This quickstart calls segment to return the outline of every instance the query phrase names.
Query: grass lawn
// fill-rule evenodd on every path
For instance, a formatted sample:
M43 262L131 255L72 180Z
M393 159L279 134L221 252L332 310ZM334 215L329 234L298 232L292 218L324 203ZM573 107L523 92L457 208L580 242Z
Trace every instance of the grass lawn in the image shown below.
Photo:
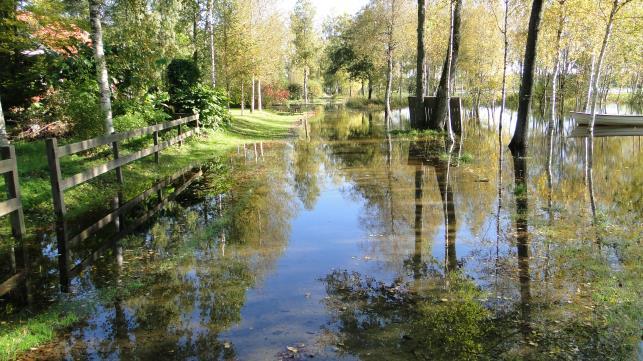
M250 113L247 109L242 116L239 109L231 109L231 122L218 130L203 130L200 135L190 138L180 147L176 145L161 152L159 166L154 161L154 157L150 156L136 161L123 167L124 185L116 184L114 171L109 172L93 180L65 192L65 201L68 206L68 218L73 219L91 211L99 212L109 210L111 195L120 188L127 200L147 189L160 179L192 164L196 164L222 157L238 144L284 139L294 135L301 114L280 114L267 111ZM44 141L15 143L18 162L18 168L27 228L29 233L50 225L54 220L50 181ZM62 159L63 177L67 177L108 160L111 156L110 148L106 147L91 154L69 156ZM122 145L121 156L139 150L152 144L151 137L132 140ZM2 224L2 233L8 232L8 224Z

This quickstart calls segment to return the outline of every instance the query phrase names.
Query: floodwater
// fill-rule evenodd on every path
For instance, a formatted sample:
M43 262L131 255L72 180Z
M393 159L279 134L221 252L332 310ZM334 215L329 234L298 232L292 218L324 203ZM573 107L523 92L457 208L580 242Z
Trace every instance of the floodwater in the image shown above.
M497 133L487 128L497 120L492 113L479 123L469 119L463 139L450 147L441 138L387 133L382 115L338 109L322 110L308 121L308 140L302 128L300 138L281 143L256 143L232 151L229 158L197 165L172 181L166 192L181 191L133 232L104 247L99 236L72 250L71 262L84 267L69 277L69 294L59 293L55 234L44 234L30 257L33 271L28 296L10 295L4 305L66 303L87 309L86 317L52 344L27 356L33 358L80 360L273 360L288 359L347 360L550 360L631 360L641 356L641 240L643 236L643 151L638 137L599 138L595 142L591 183L586 180L584 139L566 137L572 127L567 120L550 137L545 123L534 119L527 158L514 159L507 150L500 159ZM155 207L149 199L120 220L125 226ZM392 129L405 129L409 112L403 111L394 116Z

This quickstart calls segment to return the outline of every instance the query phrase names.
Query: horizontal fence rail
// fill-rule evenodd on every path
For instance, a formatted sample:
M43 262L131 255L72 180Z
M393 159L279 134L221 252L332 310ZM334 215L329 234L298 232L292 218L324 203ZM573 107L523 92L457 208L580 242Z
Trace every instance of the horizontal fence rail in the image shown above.
M68 259L70 243L76 244L88 238L91 234L119 216L113 214L101 219L93 226L70 239L68 235L66 224L66 207L64 194L65 190L78 186L115 169L117 181L122 184L123 180L122 167L137 160L154 154L156 163L159 164L159 152L177 143L182 145L183 141L199 131L199 115L195 114L187 117L129 131L102 136L75 143L59 146L56 138L50 138L46 140L46 147L54 207L57 223L56 231L59 256L59 268L64 271L69 269ZM107 145L112 146L113 159L63 179L61 165L61 158ZM153 134L154 145L121 157L119 153L119 143L123 141ZM159 133L175 128L179 134L168 140L159 141ZM194 123L194 127L184 132L183 127ZM0 170L6 165L0 162ZM61 283L65 284L62 279L64 273L61 273ZM7 203L7 207L13 206Z
M57 217L64 217L66 210L64 199L64 190L77 186L108 172L116 169L117 180L122 183L121 167L144 157L155 154L155 159L158 164L160 151L177 143L182 144L183 140L193 135L199 128L199 115L194 115L187 117L126 132L116 133L62 146L58 146L56 137L47 139L47 152L55 209ZM114 159L67 178L62 177L60 158L111 144L113 149ZM140 137L146 135L154 135L154 146L127 155L123 157L119 157L119 141ZM159 142L159 132L170 129L178 127L178 135L167 141ZM194 123L196 127L184 133L181 126L190 123Z
M2 158L0 161L0 173L4 178L8 200L0 203L0 217L10 215L12 233L17 242L22 242L25 232L24 214L21 199L16 160L15 149L13 145L0 147L0 154ZM0 297L11 291L19 285L24 278L26 273L26 259L22 259L25 267L19 270L16 264L15 253L15 247L11 247L11 262L10 260L12 275L8 278L0 283Z

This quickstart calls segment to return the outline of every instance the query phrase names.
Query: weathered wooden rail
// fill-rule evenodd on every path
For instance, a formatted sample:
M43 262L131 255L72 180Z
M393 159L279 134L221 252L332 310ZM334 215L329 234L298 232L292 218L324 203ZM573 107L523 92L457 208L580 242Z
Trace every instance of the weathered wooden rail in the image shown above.
M0 202L0 218L9 215L11 224L12 233L16 241L22 242L25 232L24 216L20 193L20 188L18 178L15 150L14 146L11 145L0 148L0 154L2 158L0 161L0 172L4 177L5 184L8 200ZM19 285L24 278L26 274L26 260L23 260L25 267L19 270L15 258L15 249L13 246L11 250L10 260L12 276L0 283L0 297L9 292Z
M66 209L64 198L64 191L87 182L112 170L116 170L117 180L123 182L121 167L144 157L154 154L156 162L159 163L159 152L164 149L177 143L182 144L183 140L193 135L199 127L199 118L197 114L188 117L122 133L116 133L62 146L58 146L56 137L47 139L46 145L55 210L57 218L61 219L65 217ZM110 144L112 144L114 159L103 164L96 166L67 178L62 177L60 158ZM127 155L123 157L119 157L119 142L130 139L139 137L152 134L154 138L154 145L145 149ZM170 129L178 127L178 135L163 142L159 142L159 132ZM182 132L182 125L195 123L196 127L186 132Z

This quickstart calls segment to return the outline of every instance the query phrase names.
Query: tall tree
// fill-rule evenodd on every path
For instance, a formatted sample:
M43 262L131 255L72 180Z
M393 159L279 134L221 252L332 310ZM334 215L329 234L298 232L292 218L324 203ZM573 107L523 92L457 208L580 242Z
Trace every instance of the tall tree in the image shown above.
M212 87L216 87L216 52L214 32L213 22L214 20L213 14L214 0L207 0L207 9L206 26L208 34L209 45L210 55L210 82Z
M556 36L555 58L552 81L551 113L549 127L553 128L555 124L558 83L561 65L561 44L566 18L566 11L565 4L566 0L557 0L560 7L559 21Z
M389 0L385 2L386 19L385 23L386 49L387 71L385 98L385 120L387 124L390 120L391 110L391 98L393 78L394 51L396 47L395 34L395 30L397 26L398 14L397 8L400 7L395 0Z
M100 104L104 117L104 126L106 134L110 134L114 132L112 117L111 95L108 72L105 56L103 42L103 38L101 20L101 8L102 4L101 0L89 0L89 9L91 28L91 37L93 44L96 66L97 78L99 86L100 96Z
M416 96L415 113L415 123L424 126L426 120L426 116L423 99L425 92L424 74L425 68L425 48L424 37L426 13L426 0L418 0L418 17L417 38L416 87L415 98Z
M437 98L432 113L429 126L431 129L444 130L447 119L448 111L449 107L448 102L449 101L448 86L454 80L461 40L461 20L462 0L450 0L451 8L455 4L455 8L451 11L452 25L452 36L450 36L449 46L445 60L437 92Z
M310 0L298 0L291 16L291 30L294 36L293 43L295 47L295 60L297 64L303 68L304 78L303 90L304 94L304 102L308 105L308 81L311 62L314 56L315 50L315 36L313 27L314 23L315 10Z
M601 72L616 15L621 8L633 0L613 0L611 10L607 20L605 31L603 37L600 51L595 68L595 73L592 77L592 81L589 87L592 89L591 98L591 113L592 117L589 128L589 139L586 140L587 151L586 152L586 176L591 198L591 210L595 219L596 215L596 211L593 196L593 176L592 172L593 166L594 130L596 118L597 108L596 110L598 95L598 85L601 79Z
M8 144L8 140L6 128L6 125L4 116L1 102L1 98L0 100L0 146L3 146Z
M524 155L527 147L528 125L528 121L532 94L533 86L535 63L537 52L537 45L539 29L542 16L543 0L533 0L529 22L527 39L523 65L522 75L518 102L519 102L517 118L515 131L511 141L509 147L514 155L519 154Z

